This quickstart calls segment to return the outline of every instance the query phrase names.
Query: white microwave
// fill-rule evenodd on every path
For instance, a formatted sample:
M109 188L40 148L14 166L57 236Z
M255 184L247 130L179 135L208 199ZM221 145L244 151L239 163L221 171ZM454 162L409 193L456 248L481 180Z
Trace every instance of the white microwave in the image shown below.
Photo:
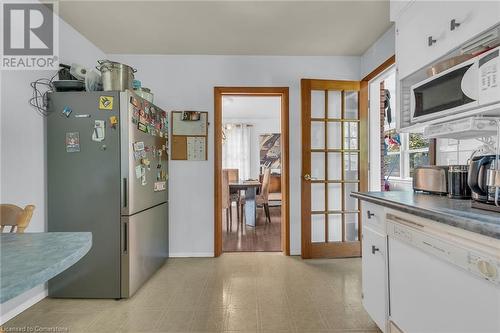
M497 47L471 59L459 64L423 81L411 86L411 99L410 103L411 111L411 122L415 123L439 118L486 106L500 102L500 84L499 80L500 60L500 47Z

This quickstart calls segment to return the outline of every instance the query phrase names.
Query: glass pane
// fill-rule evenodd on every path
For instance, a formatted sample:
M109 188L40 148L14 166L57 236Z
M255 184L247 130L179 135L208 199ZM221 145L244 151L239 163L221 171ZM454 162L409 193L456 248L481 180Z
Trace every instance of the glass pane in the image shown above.
M351 119L358 119L358 92L356 91L346 91L345 94L345 109L344 118Z
M325 132L324 128L325 124L324 122L317 122L313 121L312 123L311 121L311 148L314 149L321 149L325 148Z
M337 242L342 241L342 222L341 215L339 214L330 214L328 217L328 241L331 242Z
M384 168L383 172L385 178L390 177L399 177L401 176L400 167L400 154L390 154L384 156Z
M342 176L341 163L341 154L339 153L328 153L328 180L341 180Z
M314 211L324 211L325 209L325 186L324 184L312 183L311 186L311 210Z
M420 133L410 133L409 136L409 149L412 150L427 148L429 147L429 139L424 139L423 135Z
M325 154L323 153L311 153L311 177L314 179L320 180L324 180L325 176Z
M410 171L410 177L413 177L414 169L419 166L425 165L429 165L429 153L427 152L418 152L414 153L410 153L409 155Z
M341 118L341 92L339 91L328 91L328 118L339 119Z
M311 118L324 118L325 116L325 92L323 91L311 91Z
M341 184L339 183L332 183L328 184L328 210L341 210Z
M358 208L358 199L353 198L349 195L353 192L358 191L358 183L346 183L344 184L345 188L344 205L345 210L357 210Z
M311 215L311 238L312 242L325 242L326 239L325 234L325 216L326 215L323 214L319 215Z
M348 213L350 214L345 214L345 233L346 241L354 241L358 240L358 213Z
M348 122L344 123L344 149L358 149L358 123L356 122Z
M358 180L358 153L344 153L344 162L345 174L344 179L347 180Z
M328 125L328 148L331 149L341 149L341 123L339 122L329 122Z

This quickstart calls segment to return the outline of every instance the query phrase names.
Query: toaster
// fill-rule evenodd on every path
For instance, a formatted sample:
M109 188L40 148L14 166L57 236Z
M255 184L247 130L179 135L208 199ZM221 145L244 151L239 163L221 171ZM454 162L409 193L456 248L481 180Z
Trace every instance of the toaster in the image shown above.
M413 190L436 194L448 194L448 174L448 166L421 166L416 168L415 167L413 178Z

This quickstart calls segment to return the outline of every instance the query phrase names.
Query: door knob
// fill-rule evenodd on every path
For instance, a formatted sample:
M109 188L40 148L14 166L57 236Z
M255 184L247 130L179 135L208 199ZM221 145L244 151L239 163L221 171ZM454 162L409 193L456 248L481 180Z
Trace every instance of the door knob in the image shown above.
M372 254L374 254L378 251L380 251L380 249L373 245L372 246Z
M304 176L304 180L309 181L312 179L310 175L311 174L305 174Z

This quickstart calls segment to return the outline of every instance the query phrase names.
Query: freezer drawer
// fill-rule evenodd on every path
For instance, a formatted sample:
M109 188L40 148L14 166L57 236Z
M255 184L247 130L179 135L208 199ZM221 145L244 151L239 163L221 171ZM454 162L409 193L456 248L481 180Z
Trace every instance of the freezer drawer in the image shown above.
M121 297L126 298L131 297L156 271L165 261L168 256L168 203L163 203L131 216L123 216L121 221L122 233L122 250L121 261L122 265L121 286Z

